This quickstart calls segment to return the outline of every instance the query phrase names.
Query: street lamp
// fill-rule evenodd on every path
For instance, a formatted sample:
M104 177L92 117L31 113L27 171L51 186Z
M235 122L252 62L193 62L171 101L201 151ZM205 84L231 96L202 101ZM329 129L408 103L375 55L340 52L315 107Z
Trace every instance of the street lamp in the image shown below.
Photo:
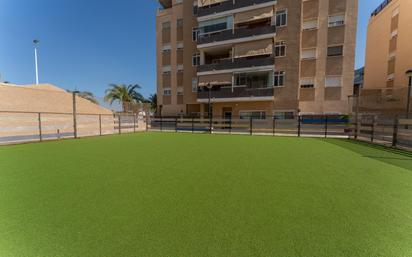
M208 107L209 123L209 133L212 133L212 117L211 100L211 90L212 86L209 82L207 85L208 91Z
M36 39L34 39L33 42L34 46L35 58L35 67L36 81L36 85L40 84L39 83L39 79L38 66L38 46L40 41Z

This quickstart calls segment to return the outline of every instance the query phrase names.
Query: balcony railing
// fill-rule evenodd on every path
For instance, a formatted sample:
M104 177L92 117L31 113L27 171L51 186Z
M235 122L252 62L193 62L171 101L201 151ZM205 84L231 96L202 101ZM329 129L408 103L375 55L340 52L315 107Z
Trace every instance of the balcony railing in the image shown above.
M272 34L276 32L276 27L274 26L262 26L264 27L248 28L239 28L232 30L232 29L220 31L215 33L211 33L200 35L199 36L197 41L198 45L210 43L236 39L249 37L263 35L268 34Z
M215 5L200 7L198 10L198 17L200 17L231 10L237 9L254 5L268 2L272 2L275 0L238 0L232 1L234 0L228 0Z
M210 64L201 65L197 67L197 72L204 72L218 70L227 70L252 67L267 66L274 65L275 63L275 58L272 56L265 56L263 57L247 57L231 59L224 59L220 60L216 63Z
M234 87L232 92L232 88L228 87L223 87L225 88L213 89L212 88L211 94L211 98L214 100L218 99L233 98L239 98L262 97L270 97L274 96L274 89L273 87L269 88L256 88L238 87ZM199 100L202 100L209 99L209 93L207 89L204 91L198 92L197 96Z

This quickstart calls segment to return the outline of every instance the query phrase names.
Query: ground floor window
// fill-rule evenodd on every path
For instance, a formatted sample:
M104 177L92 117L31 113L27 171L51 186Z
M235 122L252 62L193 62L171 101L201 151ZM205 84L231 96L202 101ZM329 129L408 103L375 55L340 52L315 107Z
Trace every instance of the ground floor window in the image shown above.
M283 120L294 119L294 115L295 116L293 111L287 111L285 112L274 112L274 118L276 119Z
M256 119L266 119L266 112L262 111L240 111L239 114L239 118L242 119L251 119L249 118Z

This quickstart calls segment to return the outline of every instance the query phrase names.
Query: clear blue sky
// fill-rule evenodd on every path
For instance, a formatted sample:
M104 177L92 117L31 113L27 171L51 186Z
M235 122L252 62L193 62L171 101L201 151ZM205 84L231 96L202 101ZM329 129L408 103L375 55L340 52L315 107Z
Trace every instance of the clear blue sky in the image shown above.
M108 83L139 83L142 87L142 93L147 96L155 92L156 82L156 68L155 19L157 4L156 0L0 0L0 72L2 79L18 84L28 84L34 82L34 72L32 39L37 38L41 40L40 59L40 81L52 83L64 88L93 91L97 96L103 96ZM359 19L356 67L363 67L367 25L370 13L383 0L359 0Z

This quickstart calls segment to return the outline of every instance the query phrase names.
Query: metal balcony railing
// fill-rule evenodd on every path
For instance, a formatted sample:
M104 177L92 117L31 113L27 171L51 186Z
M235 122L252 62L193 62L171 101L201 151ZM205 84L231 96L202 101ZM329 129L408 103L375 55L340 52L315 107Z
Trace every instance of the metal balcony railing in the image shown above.
M273 87L269 88L256 88L238 87L234 87L232 92L232 87L225 87L217 89L212 89L211 92L211 98L215 100L215 99L234 98L240 98L261 97L269 97L274 96L274 89ZM209 97L209 93L207 89L204 90L206 91L200 91L197 95L198 99L208 99Z
M263 27L249 28L239 28L232 30L232 29L220 31L215 33L211 33L199 35L198 39L197 40L198 45L229 40L249 37L276 33L276 27L274 26L261 26Z
M275 58L271 55L272 56L254 57L247 57L231 59L222 59L215 63L211 64L207 64L198 66L197 68L197 72L203 72L217 70L227 70L252 67L267 66L274 65L275 63Z
M264 3L268 2L272 2L275 0L238 0L232 1L234 0L229 0L227 1L221 2L218 4L211 5L202 7L199 7L198 12L198 17L206 16L209 15L213 14L241 8Z

